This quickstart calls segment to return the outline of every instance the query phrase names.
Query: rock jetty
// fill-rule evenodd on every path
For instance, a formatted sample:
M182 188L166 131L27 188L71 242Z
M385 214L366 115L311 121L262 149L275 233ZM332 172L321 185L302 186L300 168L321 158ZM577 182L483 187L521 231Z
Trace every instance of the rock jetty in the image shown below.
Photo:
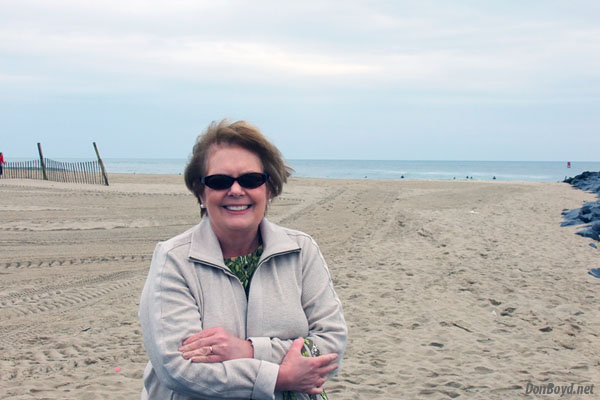
M564 219L560 226L584 225L583 229L576 233L580 235L600 242L600 172L591 172L587 171L574 177L565 179L563 182L568 183L575 187L585 191L589 191L597 194L599 198L596 202L586 202L582 208L570 210L565 208L562 212Z

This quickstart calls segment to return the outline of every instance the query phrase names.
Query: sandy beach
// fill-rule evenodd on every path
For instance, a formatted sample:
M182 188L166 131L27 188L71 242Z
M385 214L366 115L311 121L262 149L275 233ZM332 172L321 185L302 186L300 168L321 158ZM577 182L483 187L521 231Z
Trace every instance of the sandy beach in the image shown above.
M527 385L595 385L593 393L576 398L600 398L600 281L586 272L600 266L600 250L590 246L591 240L576 235L577 227L560 227L562 209L578 207L596 197L562 183L521 183L462 181L395 181L293 179L267 212L270 221L307 232L317 240L328 263L351 333L341 372L325 386L331 399L517 399L536 398L526 392ZM0 399L139 399L146 359L137 316L139 298L156 242L169 238L198 223L199 209L196 200L186 189L181 175L110 175L111 187L26 180L0 180ZM556 393L538 398L560 398Z

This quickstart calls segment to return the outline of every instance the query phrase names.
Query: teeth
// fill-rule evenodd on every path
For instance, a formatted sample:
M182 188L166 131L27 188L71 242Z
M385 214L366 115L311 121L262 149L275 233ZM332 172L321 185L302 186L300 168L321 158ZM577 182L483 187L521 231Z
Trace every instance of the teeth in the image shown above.
M243 205L239 206L225 206L226 209L234 211L239 211L244 210L250 207L249 205Z

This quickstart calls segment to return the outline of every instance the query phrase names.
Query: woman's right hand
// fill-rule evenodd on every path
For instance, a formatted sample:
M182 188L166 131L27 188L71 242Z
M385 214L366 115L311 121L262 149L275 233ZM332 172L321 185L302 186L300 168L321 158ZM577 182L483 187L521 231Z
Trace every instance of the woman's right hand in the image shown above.
M305 357L300 354L304 344L304 338L298 338L293 343L280 366L276 384L275 391L293 391L311 394L320 394L323 390L323 385L326 381L329 374L337 369L338 365L334 361L338 358L338 354L333 353L316 357Z

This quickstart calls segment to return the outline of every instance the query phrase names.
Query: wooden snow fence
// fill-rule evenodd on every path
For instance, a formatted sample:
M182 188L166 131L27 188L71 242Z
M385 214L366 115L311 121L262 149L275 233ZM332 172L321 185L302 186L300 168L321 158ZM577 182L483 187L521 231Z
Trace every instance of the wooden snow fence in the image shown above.
M37 143L38 151L40 156L39 160L9 162L5 162L3 166L3 173L0 178L5 179L32 179L47 180L59 182L74 183L109 185L106 172L96 144L94 141L93 145L98 161L69 162L61 162L45 158L43 155L41 143Z
M48 180L58 182L108 185L107 181L104 176L102 169L98 161L70 162L62 162L44 158L44 167L40 160L10 162L6 162L3 167L3 174L0 178L7 179L31 179Z

